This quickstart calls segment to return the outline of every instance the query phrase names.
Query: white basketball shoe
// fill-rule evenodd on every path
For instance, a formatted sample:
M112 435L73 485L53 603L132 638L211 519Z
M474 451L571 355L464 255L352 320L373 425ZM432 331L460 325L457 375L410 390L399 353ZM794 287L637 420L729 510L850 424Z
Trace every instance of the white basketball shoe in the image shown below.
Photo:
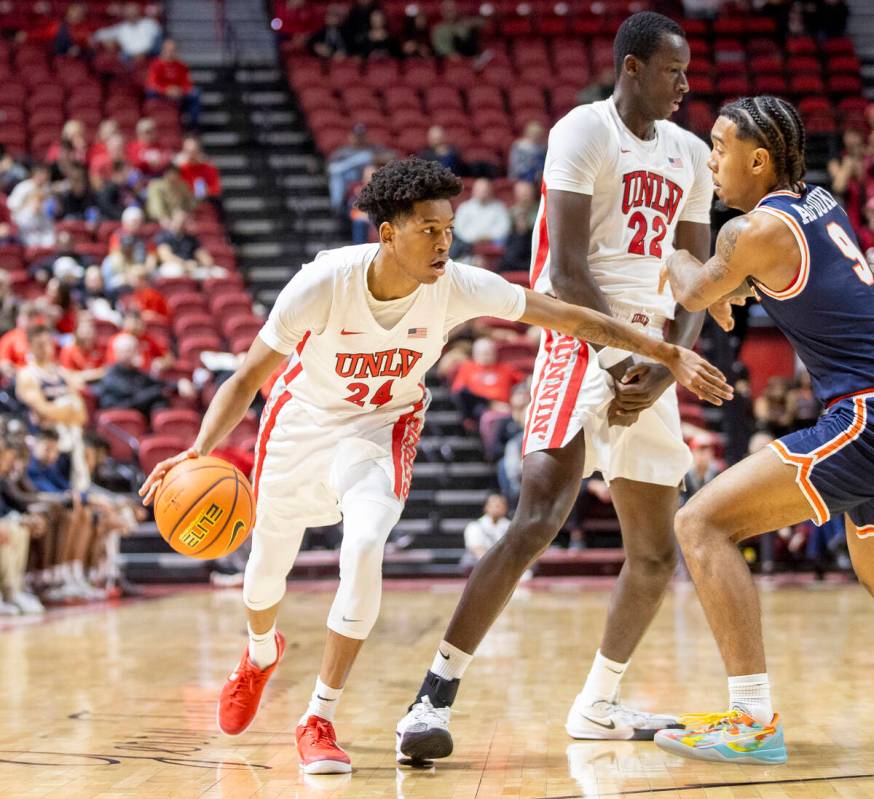
M582 694L578 694L568 714L565 727L571 737L577 739L612 740L652 740L658 730L683 728L675 716L653 714L629 708L616 702L602 700L591 703L583 699Z
M423 696L398 723L396 730L396 746L397 762L408 765L424 765L435 759L445 758L453 752L453 741L448 728L451 714L450 707L435 708L432 704L429 696Z

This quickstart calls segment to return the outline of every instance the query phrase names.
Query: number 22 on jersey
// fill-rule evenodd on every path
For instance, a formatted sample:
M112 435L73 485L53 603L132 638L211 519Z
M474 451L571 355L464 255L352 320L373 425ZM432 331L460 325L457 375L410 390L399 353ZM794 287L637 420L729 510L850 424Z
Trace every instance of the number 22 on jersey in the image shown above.
M867 286L874 286L874 273L865 256L858 247L844 228L838 222L830 222L827 226L827 231L830 237L841 252L853 264L852 268L860 280Z

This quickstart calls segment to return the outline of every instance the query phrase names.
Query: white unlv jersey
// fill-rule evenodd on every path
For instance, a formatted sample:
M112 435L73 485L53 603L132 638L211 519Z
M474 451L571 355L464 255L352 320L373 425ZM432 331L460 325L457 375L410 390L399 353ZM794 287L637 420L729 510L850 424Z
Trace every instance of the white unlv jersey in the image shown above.
M709 149L698 137L669 121L655 122L656 136L647 142L638 138L623 124L612 98L577 107L556 123L550 132L543 182L542 198L533 236L531 284L536 291L551 293L549 244L546 221L546 191L552 189L591 195L590 241L588 255L589 268L599 287L610 300L671 319L676 305L669 290L660 295L657 290L659 274L664 260L674 251L673 242L677 223L681 220L709 224L714 182L707 164Z
M377 243L326 250L297 274L281 292L259 336L272 350L292 356L287 370L275 385L270 402L278 401L283 393L303 407L318 425L335 424L363 414L397 415L422 408L425 373L439 358L450 329L476 316L493 316L516 321L525 311L524 290L485 270L448 260L445 273L432 284L421 284L410 298L409 308L394 326L387 330L377 322L368 302L367 271L380 249Z

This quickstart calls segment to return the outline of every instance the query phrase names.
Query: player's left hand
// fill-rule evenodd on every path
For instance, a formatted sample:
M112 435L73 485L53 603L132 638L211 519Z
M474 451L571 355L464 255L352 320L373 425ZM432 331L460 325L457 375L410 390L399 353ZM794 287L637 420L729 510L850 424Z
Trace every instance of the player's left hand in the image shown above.
M631 366L614 386L615 394L614 402L620 410L626 413L633 412L638 414L653 405L665 390L675 381L668 367L654 363L640 363Z

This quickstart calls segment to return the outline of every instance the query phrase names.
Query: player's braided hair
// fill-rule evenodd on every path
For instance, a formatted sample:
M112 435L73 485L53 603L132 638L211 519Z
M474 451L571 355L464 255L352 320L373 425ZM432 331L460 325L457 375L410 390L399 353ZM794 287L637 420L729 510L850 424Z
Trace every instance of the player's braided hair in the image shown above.
M615 70L617 77L620 73L626 56L632 55L644 61L648 60L659 48L663 36L667 34L685 38L684 30L678 23L659 13L647 11L642 11L629 16L620 26L615 37L613 45Z
M391 162L376 171L367 185L362 189L356 204L360 210L366 213L373 224L378 227L385 221L393 222L399 218L410 214L416 202L452 198L462 191L462 181L449 170L438 163L413 157Z
M793 190L800 190L806 169L805 160L806 133L799 114L792 104L780 98L768 95L753 97L744 97L726 105L720 111L720 116L725 116L736 124L738 138L753 139L770 152L773 159L778 182L789 185Z

